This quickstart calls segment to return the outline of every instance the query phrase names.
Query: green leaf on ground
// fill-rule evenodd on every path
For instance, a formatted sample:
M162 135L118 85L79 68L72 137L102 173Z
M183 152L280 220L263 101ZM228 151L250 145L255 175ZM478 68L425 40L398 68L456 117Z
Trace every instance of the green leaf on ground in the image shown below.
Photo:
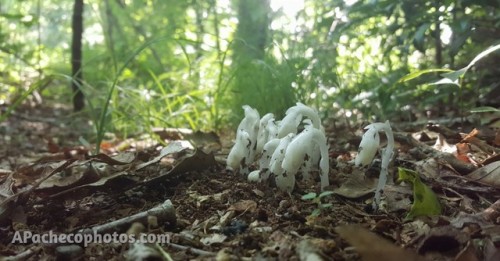
M417 172L408 169L402 168L398 168L398 181L403 182L401 181L409 182L413 184L413 189L414 201L410 211L405 218L405 220L411 220L418 216L426 216L441 215L441 207L438 199L436 195L431 188L424 184L420 179Z

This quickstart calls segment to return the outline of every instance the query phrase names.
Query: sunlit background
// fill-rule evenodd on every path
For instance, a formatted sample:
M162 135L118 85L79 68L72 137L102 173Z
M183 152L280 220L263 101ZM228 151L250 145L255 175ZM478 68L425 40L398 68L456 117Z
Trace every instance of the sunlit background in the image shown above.
M96 111L114 79L118 84L112 100L114 127L133 130L142 124L131 126L126 122L136 121L154 125L180 125L195 128L217 128L240 117L230 115L240 112L241 104L249 104L261 110L282 114L284 109L300 100L322 110L322 117L339 114L372 118L386 118L404 108L411 110L434 103L454 100L456 89L452 86L430 87L419 82L401 83L398 79L414 71L431 68L458 68L469 62L477 53L499 40L495 33L500 24L495 15L496 5L493 0L476 3L457 1L438 3L434 1L354 1L285 0L255 1L242 0L180 1L141 1L133 0L109 1L87 0L84 11L83 58L84 91ZM71 80L71 25L73 1L52 0L42 1L3 0L0 6L0 103L5 103L33 84L41 83L40 95L66 101L71 95L68 85ZM240 19L249 20L259 16L258 8L262 8L266 20L257 33L239 33ZM235 56L259 49L250 64L236 65ZM238 8L241 3L255 5L246 17ZM471 82L489 74L471 76ZM168 124L161 114L171 115ZM138 101L133 104L122 102L131 99ZM261 37L261 44L251 41ZM489 81L481 81L488 87Z

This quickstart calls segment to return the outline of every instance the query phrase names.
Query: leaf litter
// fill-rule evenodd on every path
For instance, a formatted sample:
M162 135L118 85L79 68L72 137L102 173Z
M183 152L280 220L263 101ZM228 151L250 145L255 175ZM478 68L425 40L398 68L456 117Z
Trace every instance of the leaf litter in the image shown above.
M327 129L330 146L330 186L325 189L334 194L303 201L303 195L320 195L319 182L299 182L291 195L281 192L273 184L248 183L245 177L226 171L224 161L232 141L227 138L219 138L213 133L193 132L189 130L162 129L158 132L167 145L163 146L142 137L106 144L105 153L91 156L87 147L78 145L78 134L57 125L57 120L41 121L39 125L18 123L24 119L14 116L8 122L10 139L1 139L0 176L0 256L5 259L18 260L46 258L89 258L132 259L153 257L163 260L251 260L382 260L451 260L497 260L499 256L500 234L500 170L498 132L485 126L471 126L469 133L462 134L441 124L422 125L415 130L415 126L401 124L394 129L407 131L394 133L397 152L389 170L390 178L383 192L381 208L375 212L371 207L381 162L375 162L366 168L354 167L353 161L362 133L339 125ZM29 231L33 233L82 233L95 230L101 233L144 233L169 235L169 242L160 244L116 244L92 243L85 247L80 244L63 244L11 243L16 231ZM398 167L410 170L409 187L397 182ZM434 204L440 204L443 212L416 212L415 208L421 209ZM37 126L37 135L32 135L26 126ZM48 110L40 118L51 118ZM12 140L15 132L22 134Z

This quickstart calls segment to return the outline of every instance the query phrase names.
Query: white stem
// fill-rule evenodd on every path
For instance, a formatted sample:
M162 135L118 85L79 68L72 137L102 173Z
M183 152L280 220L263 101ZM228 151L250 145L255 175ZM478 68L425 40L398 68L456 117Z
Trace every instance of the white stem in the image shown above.
M389 165L394 153L394 138L391 126L390 125L388 120L384 123L378 123L381 125L377 125L378 129L384 131L386 135L387 139L387 146L383 150L382 155L382 159L381 170L378 183L375 192L375 196L373 204L373 210L377 210L381 200L381 195L382 191L385 186L386 182L387 182L388 170Z
M266 180L269 178L270 170L270 165L271 159L274 153L280 142L280 139L272 139L265 144L263 148L263 152L259 161L259 167L261 171L260 176L261 174L261 180Z
M290 143L295 135L291 133L281 139L279 144L273 154L270 165L270 171L274 174L277 187L281 190L290 193L292 192L294 187L295 181L295 175L287 175L282 167L282 163L285 158L285 152Z
M268 113L262 117L259 123L259 128L257 138L256 155L260 155L262 152L264 146L269 140L270 133L269 132L271 128L268 128L268 125L273 124L274 120L274 116L272 113Z
M257 137L259 129L260 116L257 110L252 108L245 104L242 108L244 109L245 116L238 126L238 130L243 130L249 133L250 144L248 148L246 160L247 166L254 162L255 155L255 151L257 143ZM243 173L246 174L248 173Z
M246 158L248 154L248 148L251 144L250 139L248 132L240 129L237 133L236 142L232 148L227 158L227 168L234 171L238 171L239 168L242 167L242 171L243 173L246 169L247 162Z

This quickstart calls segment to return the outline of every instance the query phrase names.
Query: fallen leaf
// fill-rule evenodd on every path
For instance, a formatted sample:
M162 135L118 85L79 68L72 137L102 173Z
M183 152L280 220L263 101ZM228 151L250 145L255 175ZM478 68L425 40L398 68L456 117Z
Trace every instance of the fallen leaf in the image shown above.
M479 261L479 260L476 255L475 252L474 246L472 245L470 241L469 241L466 248L465 248L455 257L455 261Z
M403 260L410 261L425 261L426 259L409 250L404 249L397 246L385 239L377 235L358 225L343 225L345 226L336 227L335 231L359 252L363 261L377 261L381 260L388 261L399 261Z
M500 161L496 161L480 168L474 171L467 175L466 176L467 179L478 182L484 184L490 185L497 188L500 188Z
M227 237L228 236L221 234L215 233L207 237L200 239L200 242L204 244L205 245L210 245L218 243L222 243Z
M376 184L376 180L367 178L363 172L359 171L354 171L349 177L347 181L342 183L340 187L333 190L333 193L347 198L354 199L360 198L372 193L375 191Z
M251 200L242 200L240 201L235 203L230 206L228 210L233 210L237 212L243 212L247 211L251 212L255 212L256 208L257 208L257 204L255 201Z
M451 145L447 142L445 137L443 135L439 134L437 139L433 147L434 149L438 151L443 152L451 153L451 154L455 153L457 149L456 146L452 145Z
M420 173L425 176L425 177L434 179L440 176L439 169L439 164L436 160L435 158L426 158L426 159L416 162L415 163L415 169L417 173Z
M410 211L405 218L405 220L411 220L415 217L420 216L424 216L441 215L441 207L438 199L434 192L426 185L421 181L419 176L418 176L417 172L408 169L402 168L398 168L398 175L399 173L398 181L402 181L409 182L413 185L413 189L414 201Z
M42 183L36 190L37 196L47 195L51 195L71 188L90 183L94 182L99 180L99 176L97 172L90 163L86 163L81 165L72 165L71 168L68 168L65 173L61 173L57 175L53 175Z
M484 260L487 261L496 261L500 260L500 248L497 247L491 239L487 238L485 239L484 256Z
M301 260L313 261L317 261L326 260L318 246L315 245L312 240L305 239L303 240L302 240L298 243L296 248L296 252L300 259Z
M172 142L167 145L167 146L163 148L158 156L147 162L138 165L136 169L137 170L139 170L145 167L153 164L158 162L164 157L170 154L179 152L186 149L186 147L183 147L180 142Z

